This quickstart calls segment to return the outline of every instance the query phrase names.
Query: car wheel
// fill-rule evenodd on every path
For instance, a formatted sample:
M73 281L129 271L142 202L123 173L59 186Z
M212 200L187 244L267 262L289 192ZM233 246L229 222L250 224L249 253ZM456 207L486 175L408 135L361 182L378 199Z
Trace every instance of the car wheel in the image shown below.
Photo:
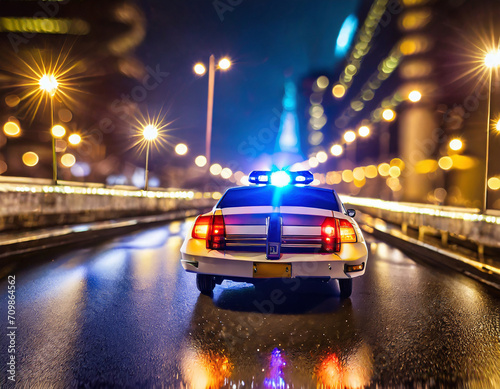
M340 293L340 297L343 298L347 298L351 296L352 292L352 278L348 278L350 279L339 279Z
M207 295L211 295L212 292L216 285L215 278L214 276L202 274L197 274L196 277L196 284L198 289L202 294Z

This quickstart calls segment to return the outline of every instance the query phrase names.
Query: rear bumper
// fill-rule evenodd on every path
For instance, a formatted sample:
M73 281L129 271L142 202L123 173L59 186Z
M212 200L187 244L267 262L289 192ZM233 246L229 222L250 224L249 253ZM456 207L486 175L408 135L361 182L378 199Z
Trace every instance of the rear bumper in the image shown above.
M193 239L187 239L181 249L181 262L184 269L189 272L214 275L223 277L241 277L250 279L254 277L254 263L282 263L291 265L291 277L312 277L342 279L357 277L364 274L367 261L367 249L364 242L343 244L340 252L332 254L325 253L307 254L283 254L279 260L267 260L265 253L220 251L216 250L207 250L204 241ZM346 266L360 265L363 264L363 269L356 271L347 271Z

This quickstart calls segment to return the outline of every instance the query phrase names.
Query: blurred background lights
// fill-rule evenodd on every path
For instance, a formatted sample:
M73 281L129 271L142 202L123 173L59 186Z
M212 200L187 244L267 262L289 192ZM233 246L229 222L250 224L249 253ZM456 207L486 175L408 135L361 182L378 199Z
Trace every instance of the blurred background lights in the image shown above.
M496 125L495 123L495 127L496 131L500 132L500 121L497 121Z
M73 134L71 134L68 138L69 143L73 145L78 145L81 141L82 139L80 135L75 133Z
M316 154L316 158L318 161L318 162L322 163L326 162L328 158L327 154L323 151L321 151Z
M358 134L362 137L366 137L370 134L370 130L368 126L361 126L358 130Z
M71 168L71 172L73 176L78 177L85 177L89 175L91 171L89 164L84 162L79 162L74 164Z
M491 177L488 181L488 187L493 190L497 190L500 189L500 178L496 177Z
M408 97L411 102L416 102L420 101L422 96L420 92L416 90L414 90L409 93Z
M345 94L346 90L344 86L340 84L336 84L332 89L332 93L335 98L342 98Z
M458 151L462 149L463 147L463 143L460 139L456 138L457 139L453 139L449 142L449 146L451 150Z
M316 81L317 86L321 89L324 89L328 87L329 81L327 77L323 75L319 77L318 78Z
M345 55L350 46L357 29L358 21L357 17L354 14L350 14L344 21L340 29L336 42L335 52L335 56L340 57Z
M61 164L65 167L71 167L76 163L76 159L74 155L69 153L65 153L61 158Z
M144 138L148 141L151 141L157 138L158 134L158 128L155 126L151 124L147 125L146 125L143 130L143 134Z
M378 173L382 176L384 177L389 176L389 171L391 167L388 163L383 163L378 165Z
M344 140L348 143L349 143L353 142L356 138L356 133L355 135L354 131L350 130L351 131L347 131L344 135Z
M393 110L388 108L389 109L385 109L382 113L382 116L385 121L390 121L394 120L395 116L395 112Z
M196 63L194 67L194 72L199 75L201 75L205 74L206 70L205 66L201 63Z
M56 138L61 138L65 135L66 131L64 127L60 125L56 125L52 127L51 132L52 136Z
M452 158L448 156L443 156L445 157L440 158L438 162L439 167L444 170L448 170L452 168L453 164L453 162Z
M16 137L20 135L21 131L19 126L16 122L10 121L6 123L5 123L3 127L3 130L6 136Z
M213 175L219 175L221 173L222 169L221 165L220 165L216 163L216 164L211 165L210 169L210 173Z
M308 162L310 167L312 168L316 168L319 164L319 162L317 158L316 157L313 157L309 158Z
M493 51L488 53L487 53L484 60L485 65L490 68L500 66L500 51Z
M24 153L22 157L22 160L25 165L31 167L35 166L39 162L39 158L37 154L34 152L29 151L29 152Z
M195 164L199 167L203 167L207 164L207 160L205 156L201 155L198 155L195 160Z
M40 78L39 83L40 89L49 93L49 94L53 94L57 88L58 86L58 82L55 76L53 75L49 75L45 74Z
M343 147L341 145L337 144L336 144L331 147L330 151L333 156L338 156L342 155L343 151Z
M186 144L182 143L178 143L175 148L175 152L179 155L184 155L188 152L188 148Z
M223 69L224 70L228 69L231 65L231 63L229 59L227 58L222 58L219 62L218 64L219 68Z
M223 168L220 173L222 178L227 179L231 177L232 173L232 171L228 168Z
M15 95L9 95L5 97L5 101L6 105L12 108L17 106L19 104L20 100L19 96Z

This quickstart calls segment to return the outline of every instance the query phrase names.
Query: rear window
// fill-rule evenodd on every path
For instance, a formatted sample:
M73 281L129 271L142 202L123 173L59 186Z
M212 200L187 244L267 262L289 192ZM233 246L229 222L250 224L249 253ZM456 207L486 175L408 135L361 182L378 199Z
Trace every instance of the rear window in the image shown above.
M239 207L250 206L298 206L311 207L330 210L339 212L337 201L333 191L331 190L319 188L294 186L288 186L281 188L273 186L259 186L255 187L251 187L233 188L228 190L217 204L217 208Z

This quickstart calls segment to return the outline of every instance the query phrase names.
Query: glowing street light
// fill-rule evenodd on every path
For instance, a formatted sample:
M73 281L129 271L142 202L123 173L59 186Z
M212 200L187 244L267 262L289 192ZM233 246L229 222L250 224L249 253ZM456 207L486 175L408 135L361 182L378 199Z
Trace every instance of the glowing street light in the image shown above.
M457 138L450 140L449 145L450 149L454 151L458 151L462 149L463 147L463 142L459 139Z
M353 130L352 132L351 130L349 131L347 131L344 135L344 139L347 143L351 143L356 139L356 135Z
M215 63L215 58L212 54L209 59L208 76L208 92L207 111L206 134L206 147L205 154L208 164L210 164L211 135L212 133L213 108L214 100L214 92L215 70L216 70ZM231 61L225 57L219 60L217 69L224 70L228 70L231 66ZM197 63L194 67L194 72L198 75L204 75L206 71L205 65L202 63Z
M342 155L343 151L343 147L341 145L337 144L336 144L331 147L330 151L333 156L338 156Z
M220 69L225 70L229 69L229 68L231 65L231 63L229 59L227 58L223 58L219 61L218 65Z
M41 90L48 93L52 97L55 93L58 87L58 82L55 76L51 74L51 75L44 74L40 79L39 81L39 85Z
M53 138L57 138L59 139L63 137L66 133L66 131L64 127L60 125L56 125L51 128L51 134Z
M382 113L382 118L386 121L393 121L395 117L395 113L392 109L386 108Z
M500 51L499 49L486 53L484 60L484 64L489 70L489 82L488 103L487 112L486 135L486 142L485 165L484 192L484 197L483 202L482 213L485 213L487 208L488 190L488 181L489 159L489 145L490 131L491 109L492 80L492 74L493 68L498 69L500 66ZM498 123L497 126L498 129Z
M206 71L206 67L201 63L197 63L196 65L195 63L194 69L193 67L195 73L201 76L202 75L204 75Z
M419 91L415 90L414 90L409 93L408 97L411 102L417 102L421 100L422 96L422 95Z
M53 104L54 96L57 90L59 84L55 75L51 74L44 74L39 80L39 86L41 91L49 94L50 100L51 108L50 106L51 124L52 131L54 127L54 109ZM55 145L55 137L56 136L52 135L52 146L53 166L53 180L54 184L57 184L57 161ZM52 134L54 133L51 131Z
M81 143L82 138L81 137L79 134L73 133L68 138L69 143L75 146Z
M149 156L149 152L151 144L158 136L158 128L151 124L147 124L143 129L143 136L147 143L146 148L146 154L145 177L145 185L144 190L148 191L148 172Z
M370 128L367 126L361 126L358 130L358 134L362 137L367 137L370 133Z
M176 145L175 150L176 154L180 155L184 155L188 152L188 148L185 144L181 143L180 143Z

